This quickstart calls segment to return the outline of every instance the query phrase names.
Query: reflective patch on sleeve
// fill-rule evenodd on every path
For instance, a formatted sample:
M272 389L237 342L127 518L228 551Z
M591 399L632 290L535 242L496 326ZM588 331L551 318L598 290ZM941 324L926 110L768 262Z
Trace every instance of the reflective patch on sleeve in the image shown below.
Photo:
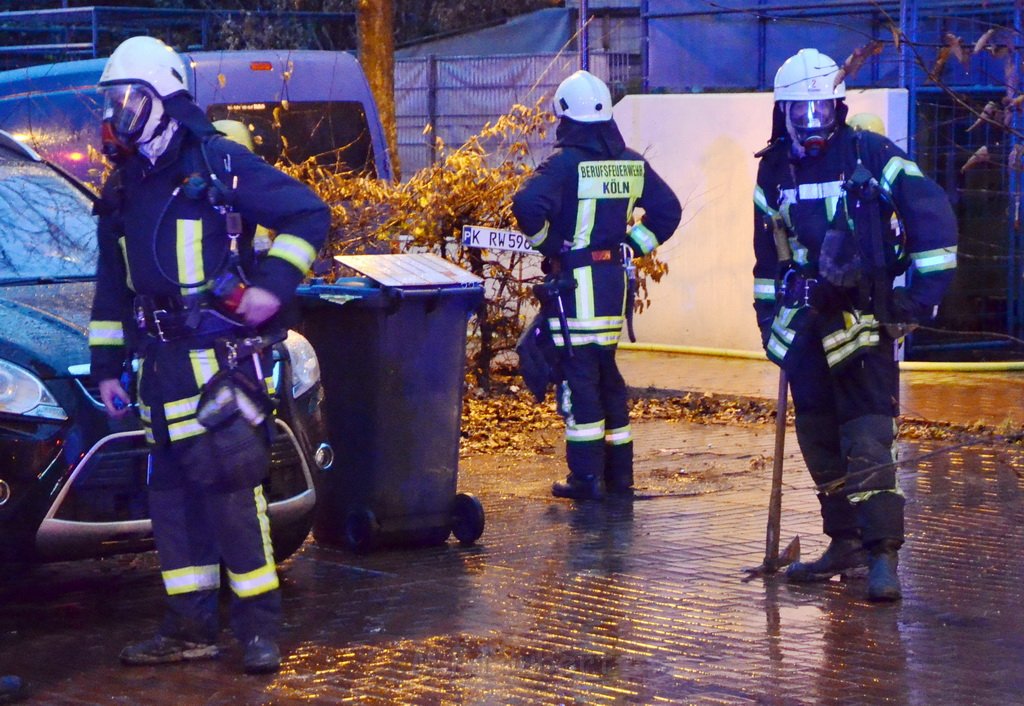
M754 283L754 300L764 300L775 301L776 297L776 284L774 280L765 278L755 278Z
M757 208L769 216L775 216L779 212L769 206L763 189L759 186L755 186L754 195L754 203Z
M605 161L585 161L578 164L578 199L638 198L643 194L645 162L636 160L607 160Z
M296 236L285 234L279 234L274 240L268 256L278 257L291 264L304 275L308 272L317 255L317 251L305 240Z
M881 183L881 188L887 192L891 192L893 185L901 173L911 177L924 177L918 165L912 161L897 156L890 159L884 168Z
M118 321L100 321L98 320L89 322L89 335L88 344L95 347L104 346L120 346L124 345L125 337L122 323Z
M950 246L942 248L925 251L917 253L911 253L910 257L916 270L923 274L952 269L956 268L957 264L957 246Z
M800 309L794 308L782 307L773 321L768 344L766 350L768 357L778 363L782 362L793 343L796 333L792 325Z
M550 222L545 221L543 226L537 233L527 236L531 244L535 247L539 247L546 241L550 226Z

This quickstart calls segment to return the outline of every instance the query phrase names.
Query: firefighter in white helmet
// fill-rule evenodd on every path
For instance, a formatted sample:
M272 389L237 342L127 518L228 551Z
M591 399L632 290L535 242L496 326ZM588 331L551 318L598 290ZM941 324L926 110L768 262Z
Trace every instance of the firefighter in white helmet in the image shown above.
M615 351L627 312L631 313L627 272L633 257L647 254L673 234L681 218L681 207L675 194L639 153L627 148L612 116L612 99L606 83L587 71L577 71L561 83L554 94L554 113L559 117L555 151L513 196L513 212L522 231L545 257L544 264L548 277L542 290L542 315L536 335L554 340L560 369L557 392L559 409L566 422L566 454L569 474L565 481L554 482L552 493L559 498L596 499L608 494L631 497L633 490L632 441L625 384L615 362ZM644 215L633 225L633 208L642 207ZM543 395L546 379L535 394Z
M108 179L97 207L99 256L96 289L89 328L92 372L109 415L122 418L132 401L122 380L129 354L139 358L137 409L150 446L149 507L168 600L166 615L155 637L128 645L119 656L126 664L150 664L216 657L218 653L218 598L222 564L234 595L231 628L244 647L244 669L252 673L277 671L281 657L276 643L280 620L280 593L262 483L269 469L273 406L262 371L270 370L269 345L283 329L276 314L291 298L324 241L329 225L329 210L309 188L217 133L189 93L185 64L172 49L153 37L130 37L110 57L100 79L106 149L117 165ZM278 231L266 258L253 258L251 242L257 222Z
M851 129L846 123L845 85L833 60L814 49L803 49L784 63L775 76L773 130L769 145L762 151L755 191L755 231L754 306L767 356L787 371L795 410L796 431L803 457L817 488L828 548L818 560L790 565L786 577L797 582L821 581L869 565L868 598L878 602L901 598L896 552L904 541L904 499L896 481L894 459L898 380L893 343L909 329L931 318L954 274L958 228L946 193L886 137L871 131ZM893 289L894 278L911 269L910 285Z

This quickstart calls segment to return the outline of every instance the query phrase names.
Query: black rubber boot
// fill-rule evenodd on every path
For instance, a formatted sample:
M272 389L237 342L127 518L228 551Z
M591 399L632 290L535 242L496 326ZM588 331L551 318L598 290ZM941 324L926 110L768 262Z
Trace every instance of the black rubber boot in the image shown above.
M868 588L868 600L875 602L888 602L897 601L902 598L901 588L897 572L899 543L893 540L881 540L871 547L869 561Z
M849 574L868 565L868 553L863 547L859 538L833 538L828 547L821 557L814 561L805 563L797 562L790 565L786 571L786 578L790 581L798 583L824 582L839 574Z
M609 496L626 497L633 497L633 444L631 443L617 445L605 444L605 459L604 482L605 491Z
M245 643L243 661L244 671L249 674L260 674L277 672L280 668L281 656L277 644L272 640L257 635Z
M555 482L552 486L552 495L556 497L583 500L598 500L604 498L600 479L595 476L583 478L570 474L565 481Z

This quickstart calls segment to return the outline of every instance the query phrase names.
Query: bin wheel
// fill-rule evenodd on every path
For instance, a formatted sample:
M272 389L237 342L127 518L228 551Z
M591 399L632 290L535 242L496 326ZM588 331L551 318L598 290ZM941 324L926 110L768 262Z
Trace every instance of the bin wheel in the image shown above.
M471 545L482 535L485 524L484 510L479 500L473 495L466 493L458 493L455 497L452 509L452 532L458 541L465 546Z
M362 553L369 551L375 543L380 528L373 512L367 508L360 508L349 513L346 518L345 525L345 535L348 545L357 552Z

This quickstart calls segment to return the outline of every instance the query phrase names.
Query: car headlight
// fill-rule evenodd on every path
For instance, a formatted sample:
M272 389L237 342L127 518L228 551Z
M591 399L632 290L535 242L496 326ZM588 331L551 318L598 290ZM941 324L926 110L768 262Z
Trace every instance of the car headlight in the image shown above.
M320 369L316 353L311 343L304 337L294 331L289 331L285 343L290 359L292 371L292 394L295 399L313 387L320 379Z
M28 370L9 362L0 360L0 412L24 416L56 420L68 419L66 413L45 386L42 381Z

